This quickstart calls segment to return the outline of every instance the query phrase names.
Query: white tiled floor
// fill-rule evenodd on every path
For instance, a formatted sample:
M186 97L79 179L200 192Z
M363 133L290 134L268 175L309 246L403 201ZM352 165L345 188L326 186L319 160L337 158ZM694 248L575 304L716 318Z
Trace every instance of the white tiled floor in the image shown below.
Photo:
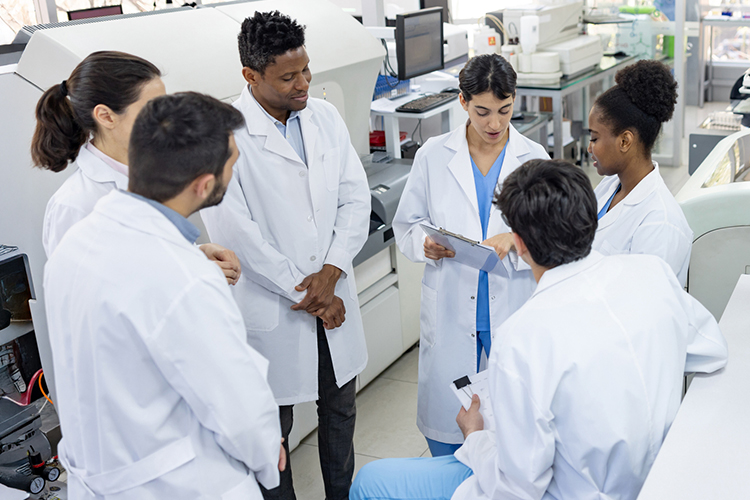
M425 439L416 427L417 372L418 368L418 349L414 348L406 353L389 368L360 392L357 397L357 420L354 439L355 457L355 473L365 464L379 458L430 456ZM319 463L317 444L317 432L313 432L291 454L291 458L295 490L298 500L321 500L325 497Z
M358 411L354 442L355 452L355 473L365 464L379 458L429 456L427 444L416 426L416 409L418 358L418 350L415 348L405 354L367 387L360 392L357 398ZM291 455L291 459L296 495L299 500L321 500L325 498L317 450L317 433L313 431ZM679 167L664 167L660 169L661 175L673 193L677 193L689 177L687 169L687 143L685 143L683 165ZM703 109L691 106L686 107L685 120L686 136L704 120L710 112L726 109L726 103L707 103ZM594 184L598 183L599 178L592 166L583 166Z

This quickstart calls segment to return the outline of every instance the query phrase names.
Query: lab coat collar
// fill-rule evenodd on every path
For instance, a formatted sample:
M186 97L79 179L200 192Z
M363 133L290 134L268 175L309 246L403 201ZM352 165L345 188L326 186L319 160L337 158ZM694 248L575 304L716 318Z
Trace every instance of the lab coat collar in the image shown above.
M466 135L469 122L465 126L459 127L453 131L444 146L456 153L447 165L472 205L476 213L478 213L478 202L472 168L469 168L471 161ZM521 164L520 157L531 153L530 149L525 139L513 126L509 124L509 134L507 147L498 182L500 185L507 176ZM496 209L493 203L491 213Z
M245 117L246 129L250 135L265 136L264 149L298 163L304 164L285 137L278 131L275 124L252 95L249 86L246 85L235 105ZM306 155L309 162L313 158L315 138L318 128L311 123L312 112L308 105L298 113L299 115Z
M640 203L656 189L661 179L657 162L652 161L654 169L641 180L638 184L622 201L625 205L636 205Z
M653 160L654 169L641 180L629 194L599 220L599 229L607 227L611 225L618 219L623 207L628 206L634 206L641 203L657 189L659 184L663 183L659 171L658 163ZM606 200L612 196L620 184L619 182L613 182L607 191L604 195Z
M114 190L98 201L95 207L94 211L125 226L166 240L181 246L193 247L174 224L163 214L149 204L121 191Z
M586 257L582 259L547 270L542 276L535 291L532 295L533 297L539 294L561 282L579 274L596 265L605 257L597 251L591 250L590 254Z
M89 151L86 147L82 147L79 152L75 163L82 172L87 177L98 183L114 183L118 189L126 190L128 186L128 177L116 171L99 158Z

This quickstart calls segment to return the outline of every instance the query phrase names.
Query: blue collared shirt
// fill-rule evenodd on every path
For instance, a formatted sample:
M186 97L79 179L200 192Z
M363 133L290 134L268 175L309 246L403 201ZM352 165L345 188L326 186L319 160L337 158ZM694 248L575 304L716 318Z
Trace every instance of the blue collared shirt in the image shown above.
M287 121L286 126L281 122L269 114L255 98L251 89L250 96L268 118L272 121L283 137L285 137L304 164L307 165L307 162L302 134L301 128L301 124L298 111L291 111Z
M131 196L147 203L152 206L165 216L180 232L188 241L189 243L194 244L200 235L200 230L187 219L177 212L164 205L163 204L134 193L126 191L121 191Z

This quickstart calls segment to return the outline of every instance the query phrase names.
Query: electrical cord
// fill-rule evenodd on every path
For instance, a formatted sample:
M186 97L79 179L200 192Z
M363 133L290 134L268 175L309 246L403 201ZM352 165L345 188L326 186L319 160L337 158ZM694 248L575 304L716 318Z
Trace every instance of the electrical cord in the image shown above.
M414 141L414 136L418 128L419 130L419 134L420 140L419 144L421 145L423 143L422 134L422 130L421 126L422 122L422 119L419 119L417 124L411 135L411 139L413 143Z
M42 378L44 374L43 370L42 372L38 378L38 382L40 390L45 398L48 402L54 405L52 401L45 392L42 386Z
M492 14L487 13L482 17L488 19L500 29L502 33L505 38L505 44L509 43L510 38L503 24L498 17Z
M398 74L394 71L390 62L389 52L386 40L381 37L381 43L386 51L386 55L384 61L384 68L387 74L385 77L386 82L390 89L395 89L399 85ZM388 78L390 76L397 79L397 81L394 86Z

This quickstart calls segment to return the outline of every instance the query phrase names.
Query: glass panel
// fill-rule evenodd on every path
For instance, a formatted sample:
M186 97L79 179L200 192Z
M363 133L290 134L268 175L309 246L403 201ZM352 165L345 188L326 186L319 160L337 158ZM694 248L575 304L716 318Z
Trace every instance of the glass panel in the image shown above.
M733 165L734 148L728 151L710 177L705 182L702 187L711 187L719 185L727 184L731 182L732 165Z
M15 35L23 26L37 24L35 10L33 0L3 0L0 4L0 44L4 44L11 43L15 37Z
M68 21L67 12L77 10L116 5L122 5L123 14L128 14L158 10L180 6L185 2L181 0L176 0L171 4L167 4L166 0L57 0L58 14L59 21Z
M744 26L740 27L713 27L712 61L750 61L750 27Z

